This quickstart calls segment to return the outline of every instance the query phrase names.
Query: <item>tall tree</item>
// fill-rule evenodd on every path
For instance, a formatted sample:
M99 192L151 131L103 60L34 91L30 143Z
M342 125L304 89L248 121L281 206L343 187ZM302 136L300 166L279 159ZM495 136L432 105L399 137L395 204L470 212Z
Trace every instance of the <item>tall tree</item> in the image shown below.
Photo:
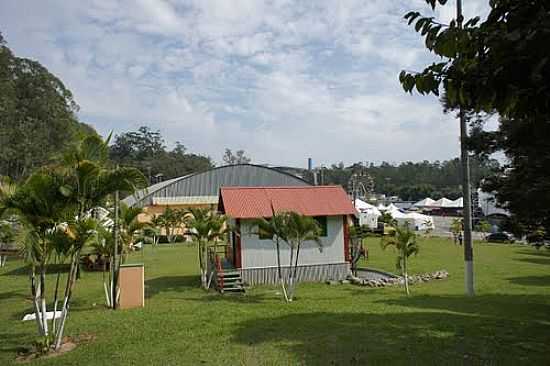
M245 164L251 163L251 159L244 154L246 154L244 150L237 150L234 154L231 149L227 148L226 147L225 152L223 158L222 158L224 163L228 165Z
M311 217L302 215L295 212L290 212L287 214L285 231L286 241L290 249L289 254L289 268L287 280L287 292L288 300L286 301L292 302L294 297L297 280L297 273L299 265L299 260L300 250L305 242L310 241L318 245L319 250L322 251L322 242L320 239L321 233L321 229L315 219Z
M411 229L409 224L406 222L404 226L395 225L391 231L390 235L386 235L382 237L381 244L382 248L385 249L390 246L395 247L398 253L396 264L396 269L400 271L404 279L405 290L407 295L411 294L409 290L408 265L408 259L412 254L417 255L419 251L419 247L417 241L416 233Z
M195 172L207 170L213 167L213 163L209 157L188 152L184 145L177 141L173 150L168 150L164 139L159 131L152 131L149 127L143 126L136 131L126 132L116 136L113 144L110 149L110 156L113 161L123 166L132 166L137 168L145 175L149 178L150 184L157 182L160 179L168 179L181 176Z
M43 66L39 62L15 56L7 46L5 41L0 33L0 175L5 175L19 181L30 175L35 169L53 161L63 151L74 142L77 136L96 132L90 127L78 122L74 113L79 109L71 93L65 86L62 81L52 74Z
M207 290L209 282L207 278L207 252L209 246L224 238L228 231L229 230L226 224L226 217L222 215L219 215L206 208L189 208L186 219L187 234L192 236L197 242L199 264L201 275L201 286Z
M549 188L550 144L546 136L550 133L550 99L550 54L546 45L550 43L550 33L547 19L550 15L550 9L546 0L491 0L489 16L483 21L478 17L467 20L461 28L459 18L445 26L417 12L411 12L405 16L425 38L427 47L435 54L443 57L442 62L432 64L419 73L401 72L400 79L405 90L411 92L415 89L422 94L438 94L443 90L446 107L452 111L461 107L467 112L473 114L498 114L500 118L498 131L493 132L483 132L483 124L475 126L473 140L477 152L504 151L509 161L494 178L487 181L487 189L495 191L498 202L506 207L528 226L535 227L539 225L550 227L550 198L547 193ZM430 0L431 6L436 7L436 0ZM524 182L529 182L529 189L525 189Z
M166 207L163 213L155 217L155 224L162 226L164 228L167 241L170 243L174 243L177 238L177 229L182 227L185 220L185 216L186 212L184 210L174 209Z
M257 232L253 232L258 236L271 239L275 245L276 253L277 271L279 284L281 287L285 301L289 301L287 293L285 281L283 277L281 262L281 243L288 242L288 223L289 215L286 213L276 213L272 208L272 216L269 218L261 218L252 221L252 226L257 227Z

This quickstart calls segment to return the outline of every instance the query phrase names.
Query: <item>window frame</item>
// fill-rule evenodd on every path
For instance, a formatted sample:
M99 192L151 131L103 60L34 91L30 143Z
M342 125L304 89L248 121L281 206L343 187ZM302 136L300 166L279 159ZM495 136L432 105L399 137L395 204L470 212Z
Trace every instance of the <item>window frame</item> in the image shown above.
M327 237L328 235L328 216L314 216L313 218L317 223L319 226L321 230L320 237Z

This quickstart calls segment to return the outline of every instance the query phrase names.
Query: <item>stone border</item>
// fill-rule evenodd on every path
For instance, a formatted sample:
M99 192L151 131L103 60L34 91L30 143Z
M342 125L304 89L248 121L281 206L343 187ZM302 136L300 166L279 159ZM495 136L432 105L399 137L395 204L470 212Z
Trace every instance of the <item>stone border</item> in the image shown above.
M356 277L352 275L348 275L347 280L340 281L343 283L349 283L361 286L376 287L382 287L398 285L404 285L404 279L402 276L382 278L378 279L368 279ZM426 273L417 275L413 275L409 277L409 285L420 283L428 282L434 280L439 280L448 278L449 274L445 269L437 271L430 273ZM328 284L335 284L336 281L327 281Z

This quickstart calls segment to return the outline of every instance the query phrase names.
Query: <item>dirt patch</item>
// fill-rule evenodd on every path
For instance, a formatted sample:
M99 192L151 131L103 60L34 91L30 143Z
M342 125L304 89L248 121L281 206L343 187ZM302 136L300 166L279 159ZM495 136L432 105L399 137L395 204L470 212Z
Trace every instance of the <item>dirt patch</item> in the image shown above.
M76 349L79 345L91 342L95 340L95 336L90 334L83 334L73 337L64 337L61 345L59 349L45 354L38 352L35 347L29 347L27 350L20 352L16 358L16 363L27 363L39 359L46 359L56 357L64 354Z

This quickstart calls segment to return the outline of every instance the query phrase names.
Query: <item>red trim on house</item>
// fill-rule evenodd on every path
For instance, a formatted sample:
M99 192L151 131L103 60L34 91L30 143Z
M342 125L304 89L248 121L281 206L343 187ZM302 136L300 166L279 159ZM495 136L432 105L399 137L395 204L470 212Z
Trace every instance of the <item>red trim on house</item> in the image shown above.
M240 236L241 228L241 224L240 219L236 219L237 233L240 233L237 235L235 235L235 250L236 254L234 263L235 267L240 269L242 266L242 260L241 239L241 234Z
M349 235L349 228L348 217L345 215L343 215L343 226L344 234L343 232L344 238L344 257L346 262L351 262L350 248L349 241L350 240Z

